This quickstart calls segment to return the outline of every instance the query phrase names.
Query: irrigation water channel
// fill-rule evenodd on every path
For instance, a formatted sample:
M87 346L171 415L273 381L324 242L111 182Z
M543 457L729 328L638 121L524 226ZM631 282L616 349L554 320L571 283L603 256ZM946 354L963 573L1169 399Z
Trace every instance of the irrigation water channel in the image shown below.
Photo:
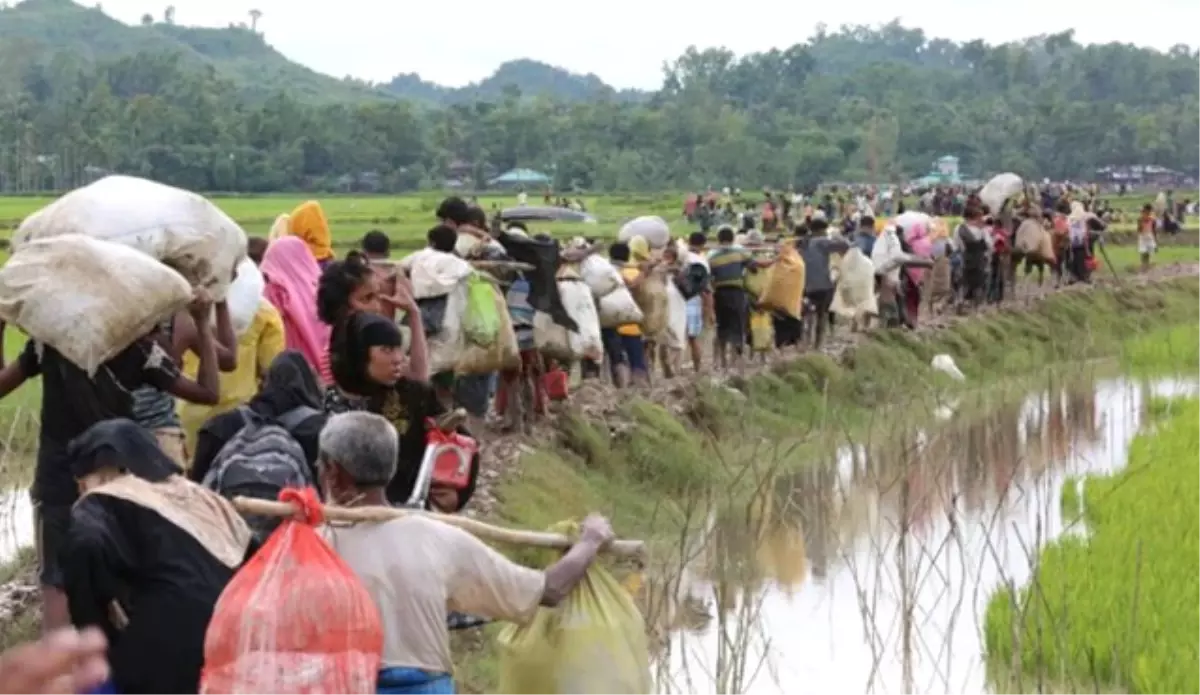
M1040 546L1062 533L1085 533L1078 524L1065 529L1060 497L1065 484L1081 485L1080 475L1113 471L1125 465L1129 446L1144 416L1148 396L1196 392L1195 381L1090 378L1078 384L1041 390L962 424L947 423L934 433L913 432L906 443L868 451L860 445L842 447L835 460L776 483L770 512L742 515L731 527L717 522L700 550L689 554L680 589L708 615L674 631L657 663L659 689L665 692L722 693L863 692L871 693L990 692L982 644L984 612L992 592L1009 581L1019 587L1028 580ZM746 520L751 516L770 517L766 524Z

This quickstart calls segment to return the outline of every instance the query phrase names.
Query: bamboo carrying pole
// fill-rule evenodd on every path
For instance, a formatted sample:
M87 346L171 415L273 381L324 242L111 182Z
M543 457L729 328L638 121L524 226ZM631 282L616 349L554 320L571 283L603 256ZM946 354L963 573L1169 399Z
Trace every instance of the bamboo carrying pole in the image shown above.
M347 507L324 505L323 510L326 519L334 521L379 523L415 514L424 515L466 531L481 539L500 543L567 550L572 544L571 539L562 534L526 531L498 527L466 517L412 509L379 506ZM240 513L279 517L292 517L299 509L293 504L242 497L233 498L233 505ZM638 557L644 554L644 542L637 540L613 540L602 551L621 557Z

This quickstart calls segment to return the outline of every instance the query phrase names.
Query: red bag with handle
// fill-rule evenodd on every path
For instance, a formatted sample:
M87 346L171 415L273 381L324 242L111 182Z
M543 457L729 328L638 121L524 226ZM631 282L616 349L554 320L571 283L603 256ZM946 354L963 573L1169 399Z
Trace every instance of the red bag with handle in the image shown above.
M470 465L473 458L478 452L478 444L474 438L456 431L445 432L440 429L432 418L427 420L427 432L426 439L428 450L434 452L434 460L431 480L433 485L459 490L467 488L470 483Z
M219 598L207 630L200 693L375 693L384 634L377 607L357 577L313 528L322 522L322 509L313 488L287 489L280 492L280 500L300 506L302 520L286 519L248 563L237 572Z

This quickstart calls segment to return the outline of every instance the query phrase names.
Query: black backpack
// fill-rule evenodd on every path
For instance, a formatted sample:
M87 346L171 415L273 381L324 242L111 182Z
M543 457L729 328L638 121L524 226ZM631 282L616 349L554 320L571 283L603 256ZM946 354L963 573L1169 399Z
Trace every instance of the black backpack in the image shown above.
M683 273L676 277L676 285L684 299L690 299L698 295L707 288L710 278L710 271L701 263L692 263L687 266Z
M201 484L229 499L239 496L275 501L283 488L312 486L314 480L303 449L290 432L305 420L321 412L311 407L299 406L274 419L267 419L244 406L237 408L244 422L242 428L219 450ZM281 522L282 518L244 515L257 540L262 543Z

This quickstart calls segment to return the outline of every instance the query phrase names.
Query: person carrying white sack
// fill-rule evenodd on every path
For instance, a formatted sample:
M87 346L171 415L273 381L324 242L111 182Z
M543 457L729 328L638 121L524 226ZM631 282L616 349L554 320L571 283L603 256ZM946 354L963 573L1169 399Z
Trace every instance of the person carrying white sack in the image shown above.
M98 422L115 418L129 418L133 413L132 391L147 384L190 402L216 404L219 390L216 350L211 318L212 302L206 290L197 290L187 312L196 330L196 351L200 358L197 382L182 375L174 360L152 335L142 336L100 366L90 378L84 369L63 357L53 346L29 339L16 362L0 367L0 401L30 379L41 375L42 381L39 441L32 494L34 505L40 583L42 587L44 632L70 624L58 555L69 530L72 507L79 496L66 451L67 443Z

